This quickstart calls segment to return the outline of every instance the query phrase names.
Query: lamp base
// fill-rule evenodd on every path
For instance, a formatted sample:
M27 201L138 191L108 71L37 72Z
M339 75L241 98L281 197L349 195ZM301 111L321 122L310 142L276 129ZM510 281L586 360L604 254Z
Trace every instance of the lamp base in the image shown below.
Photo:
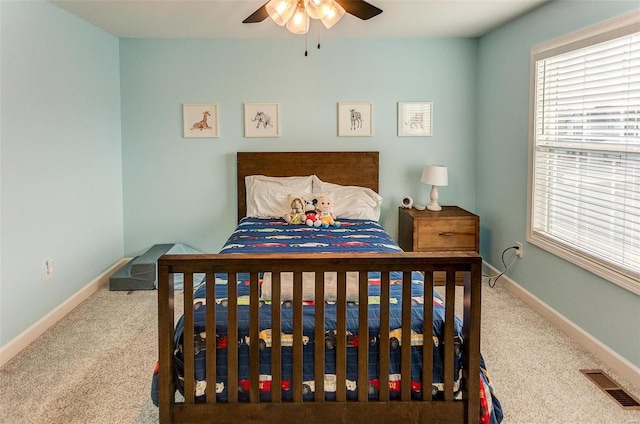
M433 211L441 211L442 207L438 204L438 199L439 197L437 187L436 185L432 185L431 191L430 194L430 198L431 204L427 205L427 209Z

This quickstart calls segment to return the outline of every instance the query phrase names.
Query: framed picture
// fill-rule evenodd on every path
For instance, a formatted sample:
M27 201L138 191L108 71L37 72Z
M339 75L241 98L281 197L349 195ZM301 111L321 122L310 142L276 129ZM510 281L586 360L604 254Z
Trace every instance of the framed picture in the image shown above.
M432 136L432 102L402 102L398 104L398 136Z
M348 103L338 103L338 136L373 136L372 109L372 103L364 102L352 102Z
M244 117L245 125L245 137L280 137L280 124L279 105L276 103L245 103Z
M219 137L219 129L218 108L218 104L183 104L183 133L184 138L212 138Z

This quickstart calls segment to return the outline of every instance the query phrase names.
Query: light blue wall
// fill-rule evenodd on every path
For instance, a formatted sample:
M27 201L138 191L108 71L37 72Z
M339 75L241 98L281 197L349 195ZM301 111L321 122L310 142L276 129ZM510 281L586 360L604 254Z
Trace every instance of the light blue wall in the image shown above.
M397 232L397 206L406 194L423 203L427 200L428 187L420 182L422 167L428 163L448 164L450 184L440 190L441 204L457 204L473 211L475 206L476 145L475 141L477 41L468 39L326 40L320 50L313 49L304 57L304 37L293 37L283 40L170 40L124 39L120 40L124 198L125 254L137 255L154 243L183 242L206 252L218 252L236 224L235 152L239 151L380 150L380 192L384 199L383 224L393 235ZM185 139L182 135L182 103L218 103L220 112L220 137L212 139ZM281 138L244 138L243 107L244 102L278 102L281 110ZM432 101L433 113L433 137L397 137L397 101ZM337 102L372 101L374 132L373 137L337 137Z
M481 215L481 252L487 261L498 266L503 248L525 238L529 55L531 46L637 7L637 2L601 1L555 1L480 39L325 40L322 49L304 57L302 37L279 40L167 40L117 39L45 2L0 2L1 36L1 164L0 347L7 343L123 256L137 255L154 243L181 241L208 252L217 252L235 224L235 152L257 150L377 150L381 152L381 193L385 199L382 223L393 235L397 234L397 205L405 194L425 203L428 187L419 182L422 165L438 161L450 167L450 185L440 190L441 204L457 204ZM509 273L516 281L625 357L640 367L640 304L638 297L525 243L525 258ZM243 138L243 106L244 102L277 102L281 105L282 135L278 139ZM182 139L182 103L215 102L220 106L220 139ZM434 101L434 136L425 139L396 136L397 101ZM374 113L374 137L336 137L337 101L371 101ZM43 266L47 257L55 260L55 279L44 283Z
M480 40L478 78L479 95L478 156L477 210L481 217L481 253L488 262L497 265L501 264L500 256L503 249L525 239L527 192L528 131L529 109L529 57L531 47L639 7L640 2L606 1L555 1L487 35ZM529 244L524 244L524 258L509 271L511 277L529 291L634 364L640 367L640 297Z
M1 1L1 10L1 193L2 205L0 218L1 238L0 311L0 346L3 346L81 289L123 256L122 183L118 39L44 1ZM54 259L54 277L49 281L44 281L44 265L47 258Z

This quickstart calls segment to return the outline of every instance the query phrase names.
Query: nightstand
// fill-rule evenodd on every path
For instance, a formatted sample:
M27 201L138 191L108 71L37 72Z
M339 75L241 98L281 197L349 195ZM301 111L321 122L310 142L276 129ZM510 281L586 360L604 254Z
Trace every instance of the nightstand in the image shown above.
M457 206L443 206L441 211L435 211L425 210L419 211L414 208L409 209L400 207L399 212L398 245L406 252L437 252L470 251L479 252L479 217ZM442 283L444 279L437 278L438 282ZM461 283L461 278L457 277L457 282Z

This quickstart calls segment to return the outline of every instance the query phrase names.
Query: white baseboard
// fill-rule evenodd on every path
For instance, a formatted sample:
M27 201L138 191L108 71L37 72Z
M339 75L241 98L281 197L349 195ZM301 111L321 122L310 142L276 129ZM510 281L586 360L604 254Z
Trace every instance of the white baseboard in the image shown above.
M640 369L632 363L607 346L531 293L517 283L506 275L501 275L500 280L505 288L512 294L517 297L574 340L609 367L636 387L640 387ZM483 263L486 273L490 275L496 275L500 273L497 269L486 263Z
M124 258L117 262L72 296L49 313L20 334L0 349L0 367L4 366L7 362L52 326L65 316L109 281L109 277L128 262L129 258Z

